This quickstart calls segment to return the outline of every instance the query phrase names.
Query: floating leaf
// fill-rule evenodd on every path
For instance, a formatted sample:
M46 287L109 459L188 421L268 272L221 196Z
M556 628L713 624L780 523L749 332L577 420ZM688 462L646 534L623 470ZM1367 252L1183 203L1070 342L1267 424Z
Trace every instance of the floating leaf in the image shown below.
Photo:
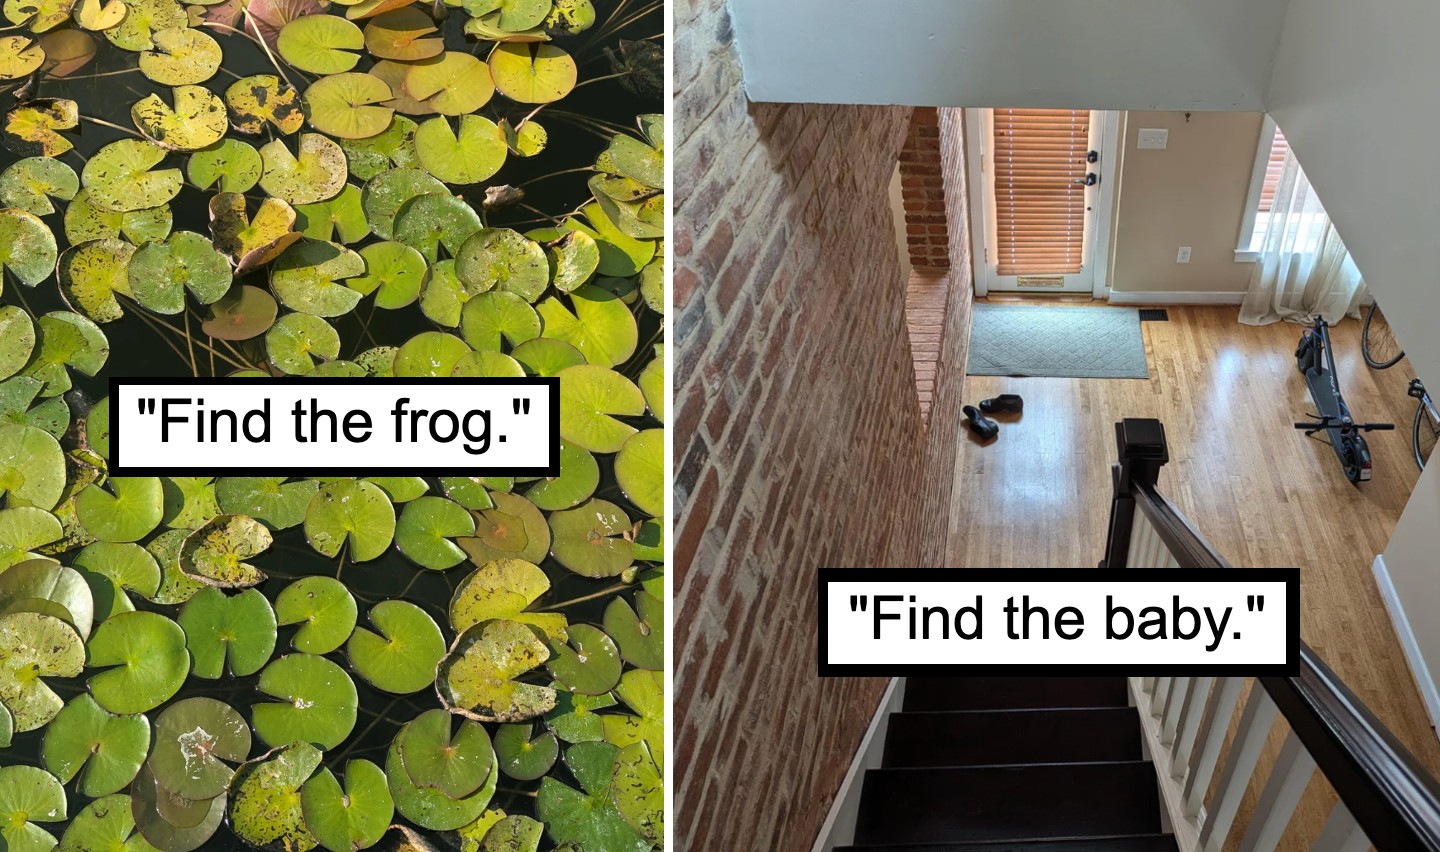
M338 665L321 656L299 653L282 657L269 664L261 674L258 686L259 692L280 700L276 702L256 704L252 709L254 730L263 740L272 745L296 742L313 743L325 749L334 748L352 733L357 717L358 698L354 683Z
M59 521L50 513L37 508L20 506L0 510L0 570L35 557L28 552L60 539L64 532Z
M179 169L151 170L165 158L165 150L152 142L133 140L121 140L107 144L88 160L80 176L91 202L102 209L121 213L160 206L168 202L178 193L183 181Z
M365 261L359 254L338 244L305 239L289 247L276 261L271 270L271 286L282 303L295 310L324 317L342 316L354 308L361 298L360 294L339 282L344 279L362 275L367 271Z
M63 821L67 815L67 804L64 789L58 780L44 770L31 766L16 765L0 767L0 841L9 852L45 852L56 845L55 838L37 824Z
M366 480L380 487L394 503L407 503L420 497L427 493L430 487L426 479L416 476L397 476L393 477L367 477Z
M340 648L352 634L357 622L357 606L354 598L342 583L332 578L321 576L308 576L295 581L284 588L276 599L275 612L280 625L300 624L292 642L296 649L309 654L325 654Z
M167 204L122 213L106 210L92 203L89 190L81 189L65 210L64 223L66 235L72 245L92 240L122 237L137 246L150 241L164 239L171 231L173 217Z
M405 377L449 377L459 360L471 351L465 342L454 336L438 332L423 332L409 339L397 352L394 363L395 375Z
M252 589L231 597L214 587L201 590L187 601L176 618L187 637L187 644L193 662L192 671L197 678L216 679L222 677L228 668L231 675L238 677L248 676L260 670L273 654L276 642L276 616L265 596Z
M589 29L596 21L596 12L590 0L554 0L553 7L542 24L543 30L554 36L574 35Z
M287 529L303 522L305 510L319 486L314 480L287 481L286 477L221 477L216 484L216 495L220 507L224 512L249 516L264 523L273 530Z
M512 126L508 120L502 120L500 127L505 136L507 146L513 154L523 157L533 157L542 152L548 144L548 134L544 127L534 120L525 121L517 127Z
M17 500L42 509L51 509L57 504L65 487L65 466L64 455L54 437L37 428L19 425L0 425L0 492L9 494L12 506Z
M638 384L642 391L648 406L655 417L662 420L665 418L665 409L664 352L663 345L656 345L655 356L641 373Z
M163 703L177 692L189 671L189 656L186 650L184 633L174 621L152 612L135 611L117 614L101 623L89 641L87 667L105 669L89 678L90 691L98 703L112 713L123 714L143 713Z
M539 244L510 229L485 229L477 232L466 240L456 258L456 273L467 286L486 291L493 289L517 295L531 303L540 297L549 282L549 264Z
M76 24L85 29L96 32L112 29L120 24L128 14L128 10L122 0L81 0L72 7Z
M425 316L440 325L453 328L459 325L462 307L475 293L461 283L454 270L454 260L446 259L431 264L427 267L419 299L420 307Z
M350 852L376 845L384 835L394 816L394 804L384 772L375 764L365 760L351 760L346 763L344 789L329 769L322 767L301 789L302 811L306 825L322 846L333 852Z
M417 723L413 720L406 725L392 742L387 753L385 772L395 806L399 813L418 826L439 831L457 830L475 821L492 798L499 775L498 770L492 771L487 782L476 792L464 799L453 799L435 790L425 789L415 785L403 763L400 744L408 728Z
M391 98L391 88L381 79L370 74L352 72L335 74L317 80L305 91L304 102L310 123L317 129L340 139L361 139L379 134L389 126L394 113L391 107L382 105Z
M648 840L655 843L664 842L664 787L660 769L644 742L627 745L616 756L612 771L610 797L618 812L629 826Z
M498 352L478 351L468 353L459 360L452 372L452 376L469 377L509 377L520 378L526 375L523 366L513 358Z
M105 37L118 47L125 50L135 52L150 50L155 46L153 35L160 31L188 26L188 18L182 5L174 0L125 0L122 7L123 17L112 27L95 27L103 30ZM92 24L108 23L104 18L114 13L102 8L90 16Z
M445 193L431 193L411 198L401 207L394 220L394 238L416 249L432 264L438 262L439 248L443 246L450 255L457 255L467 239L482 228L481 220L475 210L462 199Z
M254 135L263 132L268 124L285 136L299 131L304 125L305 118L298 91L274 75L260 74L241 78L228 87L225 94L225 100L228 106L231 124L237 132Z
M211 230L216 248L228 255L240 273L272 261L290 245L301 238L301 234L293 230L296 216L294 209L283 200L268 197L262 201L253 218L248 214L245 196L237 192L222 192L213 197L209 204Z
M149 721L142 715L117 716L104 710L89 695L81 694L72 700L47 726L41 752L45 766L64 784L79 776L77 788L84 796L98 797L116 793L130 783L149 751L151 731Z
M59 257L58 276L61 289L69 303L94 321L101 323L114 322L125 315L115 295L131 296L128 283L128 264L135 251L134 246L115 238L106 238L70 247Z
M23 35L0 36L0 79L9 80L22 78L38 70L45 61L44 49L38 45L31 36Z
M269 530L257 521L243 515L220 515L188 535L180 552L180 564L185 573L202 583L223 588L244 588L258 584L266 579L265 573L245 561L267 550L273 541Z
M538 627L549 639L564 642L567 629L567 618L561 613L525 611L550 589L550 582L544 571L532 562L518 559L498 559L483 564L458 585L449 604L449 622L455 631L462 632L479 623L494 619L504 619Z
M266 144L259 150L265 165L259 185L269 194L293 205L315 203L333 198L344 188L347 172L344 153L335 142L320 134L306 133L300 135L298 157L290 151L281 139Z
M187 162L187 175L191 183L202 189L216 188L222 192L243 193L251 189L258 183L263 167L262 160L257 150L247 143L236 139L225 139L191 154Z
M34 286L48 278L55 268L57 257L57 246L53 233L35 214L24 210L11 208L0 210L0 274L8 270L22 285Z
M533 725L528 723L502 725L495 735L494 746L501 770L509 777L524 781L536 780L548 773L558 757L559 745L554 733L546 732L532 739Z
M357 180L366 181L393 167L414 166L416 161L413 140L416 124L405 116L397 115L392 118L390 126L377 135L357 140L340 140L340 144L347 156L350 172ZM387 80L387 84L394 90L394 84ZM394 103L386 103L392 107Z
M377 175L367 183L362 193L362 203L372 231L383 239L394 239L393 226L396 215L407 202L416 197L431 193L449 194L447 188L436 178L417 168L396 168Z
M597 695L609 692L619 681L622 665L619 652L612 639L602 631L589 624L570 625L568 632L568 644L552 643L552 656L546 666L557 681L575 693L586 695Z
M663 765L664 737L663 672L632 670L625 672L615 692L637 715L606 715L601 719L606 741L622 747L639 742L645 743L658 764Z
M138 64L142 73L151 80L162 85L177 86L202 83L210 79L221 65L222 51L219 44L204 32L187 27L176 27L157 31L153 35L153 49L140 54Z
M378 486L360 480L342 479L326 485L315 495L306 511L305 528L307 538L313 548L324 555L334 557L345 544L349 544L348 554L350 559L361 563L382 555L392 541L395 528L394 510L389 500Z
M526 498L542 510L552 511L572 508L592 495L599 483L600 475L599 466L593 455L584 449L562 440L559 445L560 463L560 476L538 480L525 494Z
M56 212L51 198L70 201L79 190L79 179L71 167L59 160L48 157L28 157L12 163L0 173L0 205L11 208L18 208L39 217Z
M637 429L615 418L619 416L638 416L644 413L645 402L640 390L621 374L601 366L581 365L562 370L558 375L561 383L561 437L593 452L608 453L618 452Z
M4 16L13 24L22 25L33 33L41 33L63 24L68 19L70 6L73 0L8 0L4 4Z
M521 103L542 104L560 100L575 87L578 73L574 59L563 50L548 44L501 43L496 45L488 60L496 89L509 98Z
M624 537L631 529L631 521L617 505L600 499L593 499L576 509L552 513L549 522L553 537L552 553L559 562L574 573L590 577L618 577L633 561L630 544Z
M90 590L82 576L72 569L46 559L31 559L9 567L0 576L0 613L32 611L41 611L63 619L84 639L89 636L94 619L94 605Z
M420 566L432 570L445 570L465 560L466 555L451 539L455 537L474 535L475 521L465 509L458 504L440 497L421 497L406 504L396 527L396 542L403 554Z
M550 837L558 843L574 843L577 848L635 852L651 849L651 843L627 824L612 802L612 770L619 750L606 743L587 742L571 746L564 754L565 763L582 788L580 792L549 776L542 780L536 803L537 813L545 823Z
M432 118L420 124L415 134L415 145L418 162L430 174L447 183L466 185L482 182L496 174L503 165L508 154L503 135L492 121L479 115L463 115L458 118L458 132L451 126L450 121L442 117Z
M413 64L404 79L404 88L408 94L439 114L449 116L462 116L475 112L491 100L495 89L489 68L485 63L468 53L450 51Z
M184 311L184 292L188 289L202 305L216 302L229 291L232 280L231 269L227 260L203 235L180 230L162 242L152 242L138 249L130 259L127 272L130 293L142 306L161 314L178 314Z
M297 742L276 749L244 765L238 770L232 783L229 809L231 826L240 839L255 847L276 852L306 852L318 843L306 826L301 803L301 788L320 765L322 752L308 743Z
M515 679L545 662L550 657L546 646L528 626L512 621L497 619L474 625L462 633L454 648L440 665L436 685L442 701L451 711L480 721L501 722L525 720L545 713L555 705L555 692L552 688L519 682Z
M319 75L330 75L350 71L359 62L359 55L350 52L365 48L365 38L360 28L346 19L331 15L313 14L296 17L283 25L276 42L276 49L287 62L300 70Z
M262 334L273 325L278 309L273 297L264 291L249 285L233 288L227 294L211 306L211 317L201 325L207 335L222 340L247 340Z
M234 772L225 762L239 763L247 757L251 748L251 732L243 717L227 704L208 697L191 697L175 702L160 713L155 722L155 748L148 761L156 781L177 794L198 801L213 798L223 793Z
M203 846L216 832L225 814L227 798L224 792L209 800L179 800L176 793L158 784L148 765L143 766L131 788L130 814L140 834L142 844L137 852L146 852L152 847L163 852L190 852ZM173 807L189 805L186 822L194 822L188 826L177 826L169 820L177 818ZM171 814L169 818L161 811L162 807Z
M583 212L593 227L589 227L574 219L565 221L565 227L585 233L595 239L600 252L599 274L619 278L628 278L638 275L655 256L657 250L655 241L637 239L622 232L609 218L600 204L592 203L584 208Z
M664 462L664 429L649 429L630 436L615 459L615 475L622 489L630 500L643 511L653 516L664 515L664 488L667 477Z
M346 281L346 286L362 295L375 294L375 305L380 308L397 309L410 304L417 298L426 269L425 257L415 249L402 243L389 241L370 244L359 251L363 260L364 274Z
M163 516L163 487L158 477L113 477L107 481L114 493L105 490L98 485L90 485L77 496L75 507L81 525L99 540L111 542L133 542L142 538L158 526Z
M154 599L160 588L162 573L158 563L148 551L134 543L95 542L87 546L74 559L73 566L89 584L94 598L97 620L103 620L119 612L134 610L124 590L130 590L147 599Z
M79 122L77 105L73 100L47 98L26 101L7 111L4 129L4 146L19 156L57 157L74 147L70 140L60 135L59 131L76 129Z
M638 328L634 316L626 305L612 294L597 287L585 285L570 294L574 314L556 297L545 298L536 308L544 323L543 335L568 342L582 352L590 363L605 367L611 367L625 363L634 352L638 341Z
M665 661L664 648L664 605L661 599L644 591L638 591L635 597L638 613L622 598L615 598L607 607L604 614L604 629L616 642L625 661L639 668L653 670L662 670Z
M545 716L545 723L561 740L571 743L601 741L604 737L602 717L594 711L614 706L617 702L611 695L589 696L577 695L560 689L557 693L557 704L555 709Z
M58 848L59 852L92 852L96 850L124 850L128 852L145 852L146 841L136 833L136 827L131 812L131 796L122 793L102 797L91 802L80 811L66 829Z
M84 645L75 630L60 618L35 612L16 612L0 615L0 700L12 715L14 732L25 732L43 727L63 708L63 702L45 682L44 678L71 678L80 674L86 662ZM0 797L7 787L0 783Z
M445 642L439 628L425 611L405 601L389 600L381 602L370 610L368 617L379 633L358 626L348 641L346 651L353 667L367 681L378 689L397 694L409 694L429 687L435 679L436 666L445 655Z
M156 94L152 93L134 104L131 109L132 120L144 136L165 149L176 151L194 151L218 142L229 128L223 101L203 86L183 85L172 89L173 107Z
M93 377L104 365L109 355L109 345L103 333L92 321L69 311L56 311L41 316L37 322L40 339L39 349L24 373L46 382L42 396L55 396L69 389L71 385L66 366ZM8 440L4 430L0 428L0 488L18 487L12 482L11 487L5 484L11 475L6 474ZM27 503L53 509L53 503L43 503L40 496L28 497L20 495ZM60 480L51 483L57 496L63 489L63 461L56 475ZM33 475L40 476L38 468L29 467L30 474L23 474L27 480ZM42 448L32 447L25 452L38 452L43 456L50 455ZM37 493L37 487L26 487L25 493Z
M277 369L289 374L303 374L315 369L316 359L331 360L338 357L340 345L338 333L320 317L302 313L290 313L280 318L266 333L266 348L270 361Z
M357 187L347 184L337 196L324 202L302 205L296 211L296 224L310 239L328 242L332 240L345 244L357 242L369 234L369 226L363 209L361 192Z
M371 19L364 30L365 45L369 53L378 59L409 61L422 60L437 56L444 50L444 38L429 38L439 31L429 15L414 7L405 7L380 14Z
M461 799L479 790L496 770L495 755L488 735L483 727L474 721L462 718L458 731L452 733L453 716L443 710L433 709L423 713L404 727L397 738L402 762L411 782L421 788L435 790L452 799Z

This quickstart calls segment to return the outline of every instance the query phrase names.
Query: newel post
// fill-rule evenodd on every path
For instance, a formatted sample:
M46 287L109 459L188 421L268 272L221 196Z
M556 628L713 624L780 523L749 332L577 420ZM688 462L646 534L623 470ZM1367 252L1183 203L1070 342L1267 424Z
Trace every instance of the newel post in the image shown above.
M1113 498L1105 556L1097 567L1119 569L1126 567L1135 510L1133 491L1136 484L1155 485L1161 467L1168 462L1168 448L1162 423L1155 419L1126 418L1115 425L1118 462L1112 466Z

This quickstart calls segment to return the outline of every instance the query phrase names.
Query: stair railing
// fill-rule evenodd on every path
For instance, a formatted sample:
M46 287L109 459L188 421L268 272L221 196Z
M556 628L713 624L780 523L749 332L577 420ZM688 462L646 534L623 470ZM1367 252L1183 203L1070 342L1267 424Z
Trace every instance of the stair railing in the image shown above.
M1339 796L1310 848L1316 852L1363 852L1367 849L1440 851L1440 784L1312 650L1302 643L1299 674L1291 677L1140 677L1128 679L1180 852L1222 852L1238 834L1237 852L1271 852L1282 845L1294 849L1292 818L1313 775L1319 771ZM1115 494L1104 567L1229 567L1178 510L1154 490L1158 472L1168 459L1163 427L1155 420L1127 420L1115 426L1120 460L1114 471ZM1283 718L1284 738L1256 801L1242 814L1242 805L1274 726Z

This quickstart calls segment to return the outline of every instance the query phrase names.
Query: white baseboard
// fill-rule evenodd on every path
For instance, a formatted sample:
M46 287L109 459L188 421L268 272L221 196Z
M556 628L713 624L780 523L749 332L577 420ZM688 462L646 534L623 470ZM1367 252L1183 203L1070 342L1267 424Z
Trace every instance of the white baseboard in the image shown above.
M812 852L827 852L853 843L865 770L881 766L890 713L902 710L905 687L905 678L893 678L890 683L861 742L812 848Z
M1192 291L1118 291L1111 289L1107 300L1112 304L1124 305L1238 305L1242 303L1246 293L1242 291L1236 292Z
M1440 692L1423 656L1398 593L1393 583L1382 555L1376 555L1373 564L1373 571L1382 597L1399 639L1408 664L1427 709L1432 725L1440 733Z

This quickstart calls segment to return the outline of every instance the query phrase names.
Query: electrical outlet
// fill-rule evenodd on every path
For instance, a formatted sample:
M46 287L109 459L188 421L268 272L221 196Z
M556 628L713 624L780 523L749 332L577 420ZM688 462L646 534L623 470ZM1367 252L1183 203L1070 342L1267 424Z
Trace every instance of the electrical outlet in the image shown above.
M1149 129L1143 128L1138 131L1137 149L1166 149L1168 142L1168 129Z
M1177 252L1176 261L1179 264L1188 264L1190 261L1192 248L1189 246L1181 246Z

